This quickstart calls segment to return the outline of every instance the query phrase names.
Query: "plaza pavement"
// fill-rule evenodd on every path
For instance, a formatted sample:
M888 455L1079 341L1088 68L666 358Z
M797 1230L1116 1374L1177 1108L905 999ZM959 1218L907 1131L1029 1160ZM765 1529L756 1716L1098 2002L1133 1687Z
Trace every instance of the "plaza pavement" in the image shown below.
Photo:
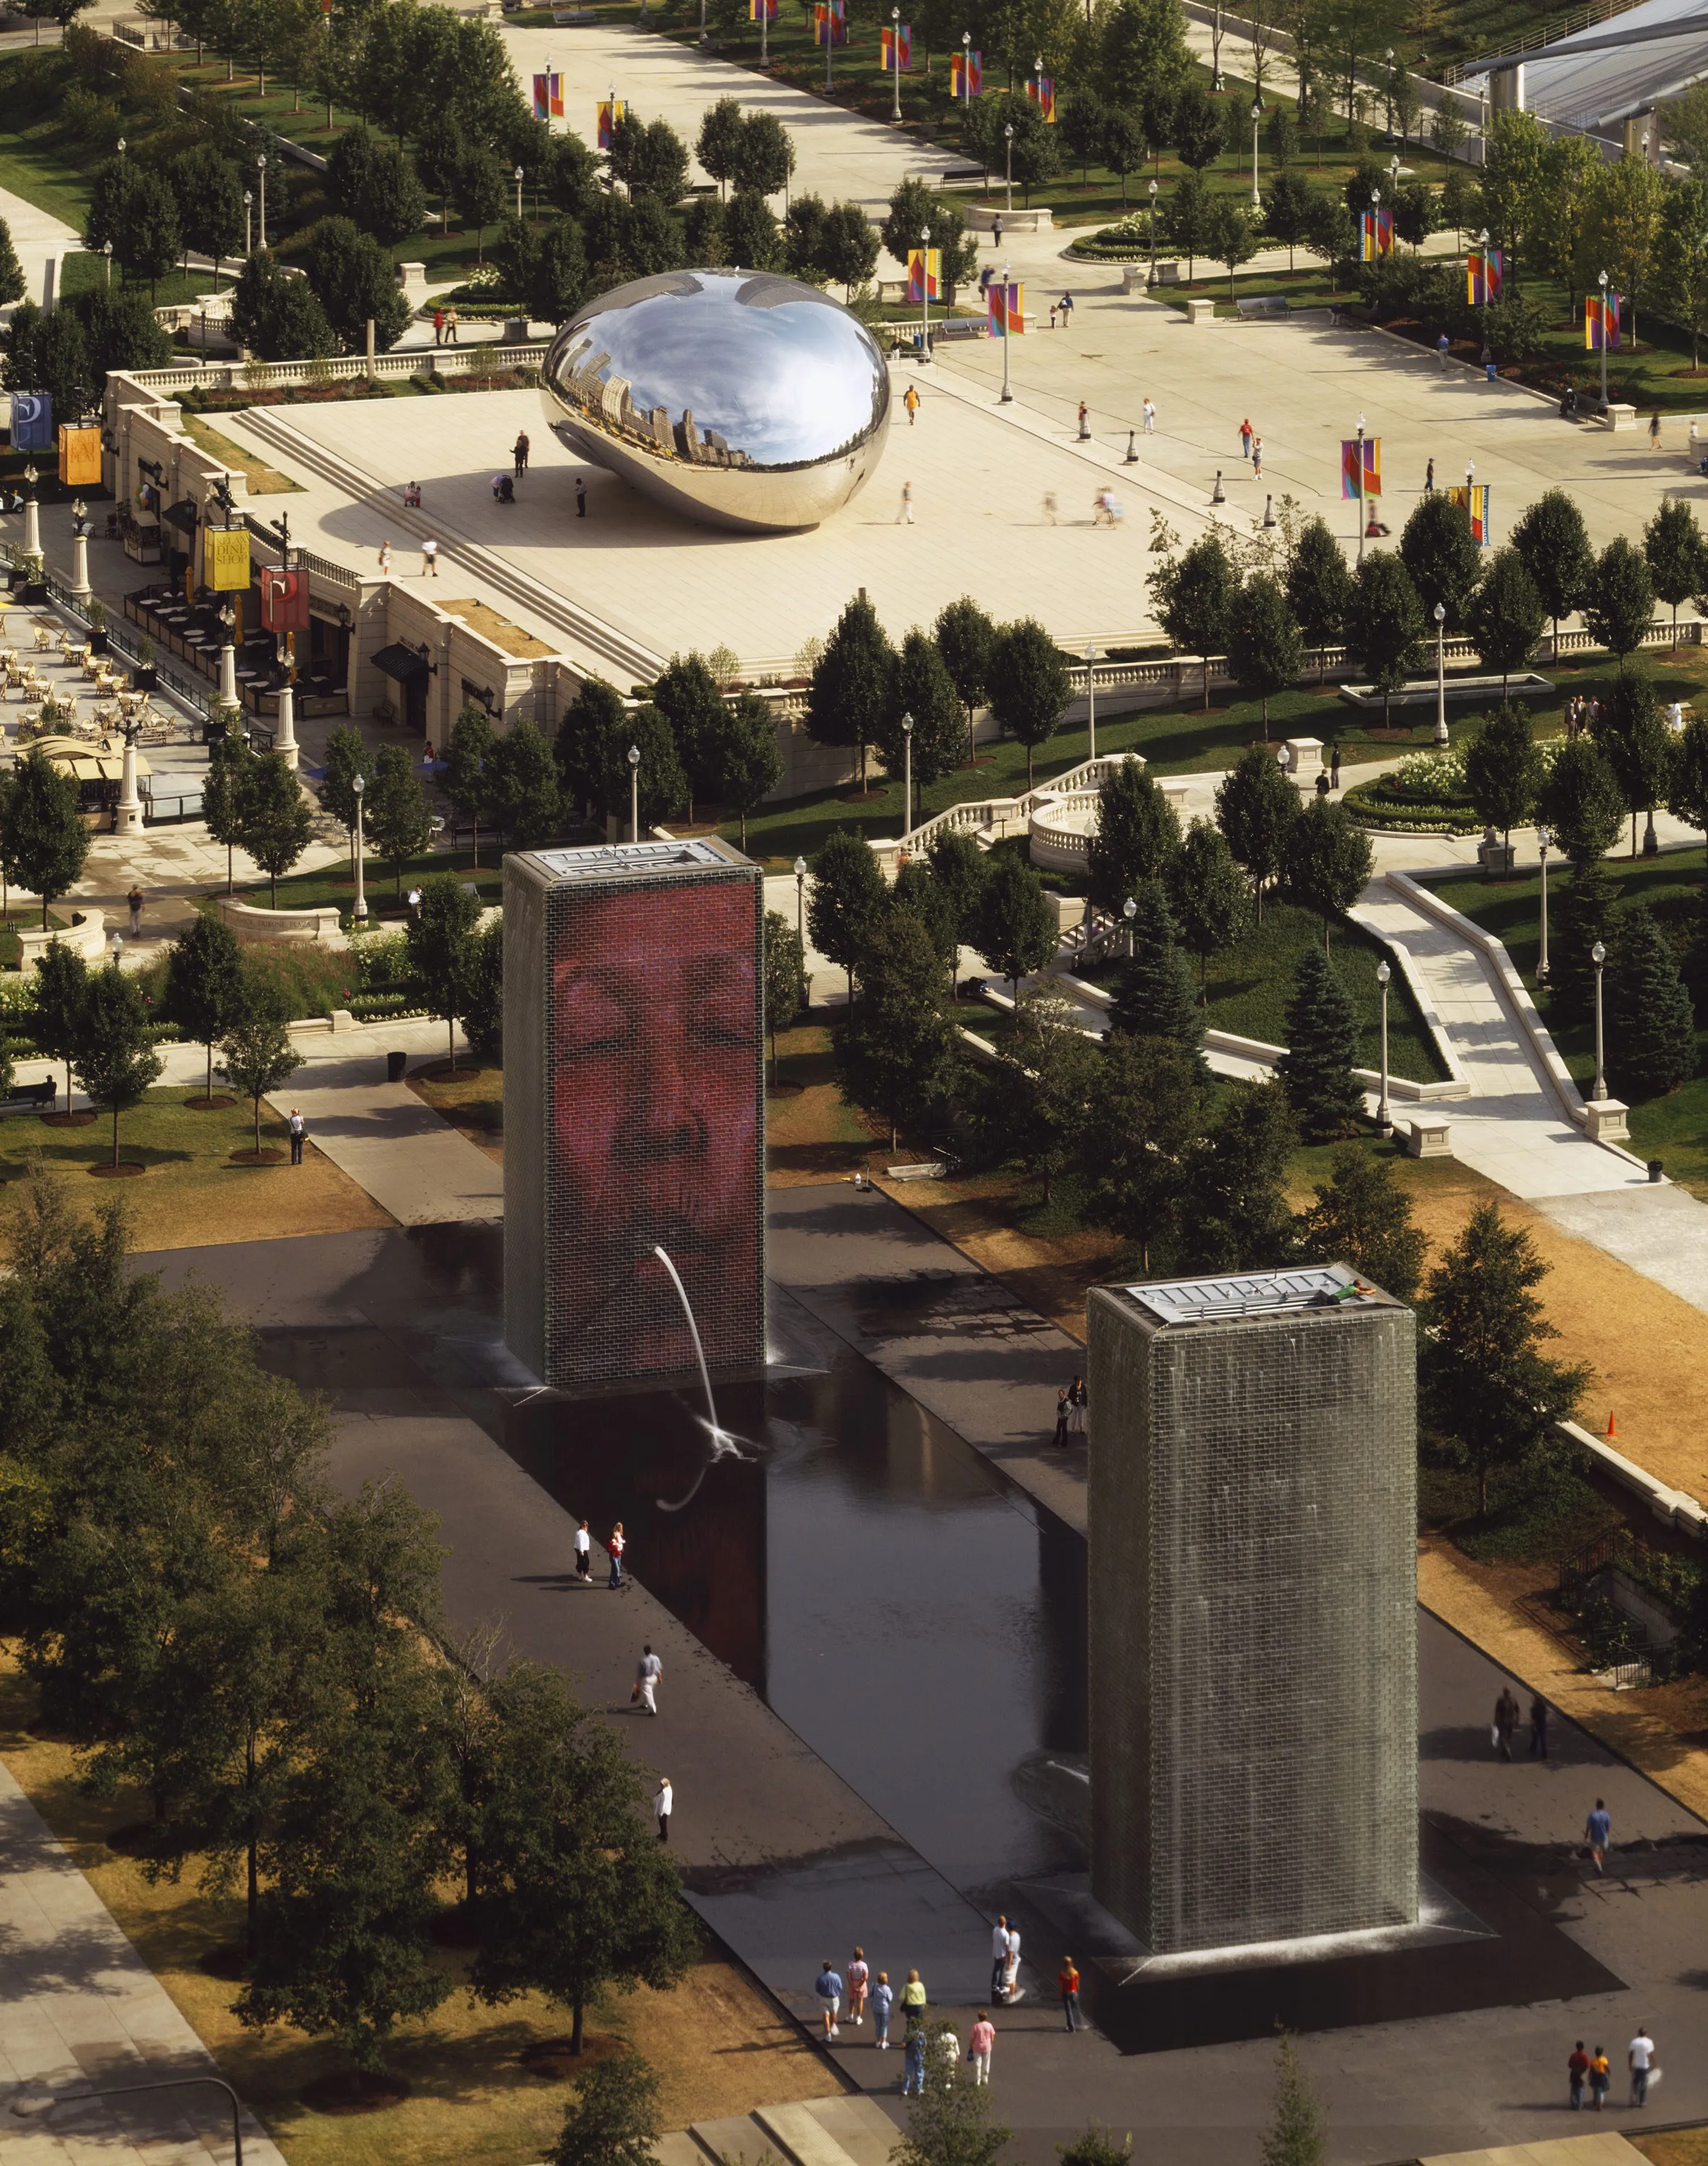
M45 263L50 257L58 260L68 251L81 248L81 237L64 222L31 203L4 189L0 189L0 216L8 229L26 283L25 298L40 303L43 298ZM0 308L0 320L9 320L14 304Z

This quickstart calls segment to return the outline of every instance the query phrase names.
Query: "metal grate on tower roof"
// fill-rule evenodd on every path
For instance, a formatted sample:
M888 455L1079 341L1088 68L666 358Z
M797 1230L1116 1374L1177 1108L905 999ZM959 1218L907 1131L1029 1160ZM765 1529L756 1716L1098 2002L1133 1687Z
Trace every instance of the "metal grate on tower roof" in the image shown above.
M1172 1326L1324 1308L1384 1299L1379 1291L1341 1265L1130 1286L1123 1291L1161 1323Z
M582 848L539 851L532 853L536 861L556 879L569 880L637 872L654 874L662 870L708 864L726 865L730 860L709 844L696 839L588 845Z

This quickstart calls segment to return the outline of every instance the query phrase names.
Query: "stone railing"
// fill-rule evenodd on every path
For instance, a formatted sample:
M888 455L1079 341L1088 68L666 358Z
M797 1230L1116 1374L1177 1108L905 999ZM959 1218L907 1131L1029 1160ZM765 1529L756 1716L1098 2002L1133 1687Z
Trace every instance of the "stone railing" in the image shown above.
M332 942L340 937L340 912L335 906L316 906L294 910L261 909L231 897L217 897L217 907L220 920L229 927L240 943L248 944L267 941Z
M336 359L271 362L192 363L157 369L127 372L127 381L167 399L183 390L257 389L304 384L366 380L370 368L365 354ZM488 342L466 346L431 347L376 354L372 365L373 376L393 380L414 375L461 374L538 365L545 351L544 344L498 345Z
M1100 800L1100 790L1083 790L1067 792L1057 797L1042 792L1027 821L1028 853L1033 865L1041 869L1070 872L1082 870L1087 863L1094 821L1084 816L1094 815ZM1162 781L1160 787L1178 817L1182 815L1189 781L1182 778Z
M56 941L88 962L100 963L105 953L104 913L98 908L82 913L83 922L61 928L18 927L20 971L24 975L38 968L47 948Z
M1050 782L1016 796L966 801L951 806L897 838L873 839L870 844L886 874L893 874L904 852L911 855L926 848L938 833L956 831L988 833L996 840L1025 828L1036 806L1079 793L1086 802L1094 802L1104 779L1129 759L1144 767L1142 755L1125 753L1084 761Z

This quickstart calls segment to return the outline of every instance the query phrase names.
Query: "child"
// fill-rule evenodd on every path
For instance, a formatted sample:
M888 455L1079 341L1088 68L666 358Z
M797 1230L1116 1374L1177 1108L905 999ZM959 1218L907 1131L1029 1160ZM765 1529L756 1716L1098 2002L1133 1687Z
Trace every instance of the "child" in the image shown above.
M871 1997L874 2020L875 2043L878 2050L888 2050L889 2020L894 1995L886 1972L879 1972Z
M863 2012L868 1994L869 1968L863 1957L863 1949L856 1947L846 1976L846 1984L851 2018L856 2028L863 2026Z
M974 2085L983 2085L988 2083L990 2059L994 2039L994 2030L987 2011L981 2008L969 2037L969 2058L973 2066Z

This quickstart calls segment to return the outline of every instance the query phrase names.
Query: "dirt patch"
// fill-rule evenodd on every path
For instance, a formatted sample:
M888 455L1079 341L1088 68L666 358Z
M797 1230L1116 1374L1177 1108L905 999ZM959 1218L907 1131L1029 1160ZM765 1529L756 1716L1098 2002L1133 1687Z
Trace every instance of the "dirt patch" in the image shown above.
M275 1166L287 1162L288 1153L283 1150L266 1148L256 1149L251 1146L245 1149L235 1149L229 1154L229 1164L240 1166Z
M588 2067L629 2050L626 2042L611 2034L584 2032L582 2054L573 2054L570 2034L540 2039L524 2048L519 2057L522 2065L531 2073L548 2080L571 2082Z
M184 1102L188 1110L195 1112L217 1112L228 1110L240 1102L231 1096L216 1093L210 1096L197 1095L187 1098Z
M108 1160L90 1166L86 1170L91 1176L99 1179L125 1179L141 1176L148 1169L140 1163L124 1160L115 1164Z
M298 2094L303 2104L317 2113L330 2116L370 2115L397 2106L409 2096L411 2087L406 2080L390 2074L371 2074L352 2072L326 2076L305 2084Z
M92 1125L98 1116L92 1111L61 1111L44 1113L39 1117L45 1125L55 1128L81 1128Z

